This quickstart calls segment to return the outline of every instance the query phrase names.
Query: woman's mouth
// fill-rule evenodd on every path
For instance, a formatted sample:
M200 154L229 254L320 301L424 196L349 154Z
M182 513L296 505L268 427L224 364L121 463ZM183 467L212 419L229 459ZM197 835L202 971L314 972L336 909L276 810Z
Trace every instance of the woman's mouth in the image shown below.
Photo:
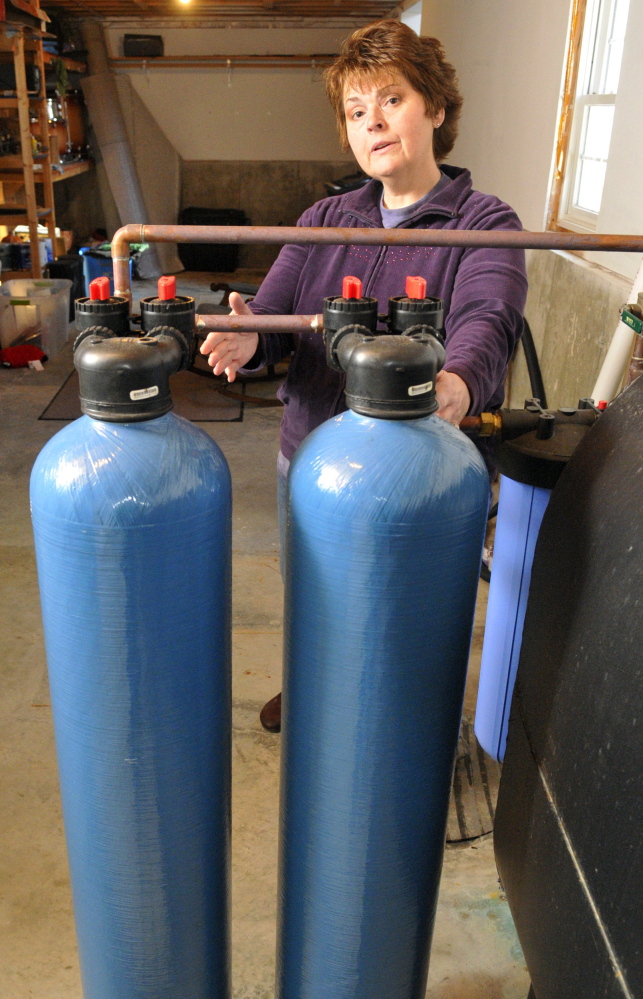
M377 143L371 148L371 153L381 152L389 148L395 144L394 142L389 140Z

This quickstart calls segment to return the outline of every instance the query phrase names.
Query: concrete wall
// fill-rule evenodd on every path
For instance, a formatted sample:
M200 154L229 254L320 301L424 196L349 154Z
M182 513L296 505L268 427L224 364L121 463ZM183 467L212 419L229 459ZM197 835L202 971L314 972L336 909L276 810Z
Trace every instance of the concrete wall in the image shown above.
M117 88L137 171L150 221L159 224L173 224L177 221L180 199L181 158L136 92L127 77L118 77ZM158 251L163 272L173 272L182 268L174 244L159 244Z
M308 161L351 159L339 149L334 120L319 69L244 68L156 69L152 66L147 70L128 70L127 75L137 93L180 156L185 160ZM146 31L163 34L166 55L319 54L335 53L350 29L260 28L238 29L155 29L152 23ZM122 37L127 28L109 27L107 36L112 55L122 54Z
M627 299L630 285L628 279L596 264L568 253L529 251L527 256L528 264L529 290L525 312L531 328L540 362L549 405L554 407L575 405L579 398L590 395L601 365L619 319L619 309ZM522 348L519 347L508 379L506 404L521 408L526 398L532 395Z
M128 78L118 78L117 87L126 127L150 220L158 224L177 222L180 202L180 183L181 163L180 158L130 84ZM90 121L88 137L96 169L54 185L57 223L59 227L72 229L80 243L90 237L96 227L106 227L109 238L120 227L121 221L111 191L99 148L94 139ZM159 255L164 272L170 273L182 269L174 245L164 244L159 246Z
M105 213L96 169L58 183L54 185L56 221L58 227L73 231L78 242L82 242L90 238L94 229L105 227Z
M183 163L181 201L183 207L234 208L243 209L255 225L294 225L305 208L327 195L322 183L341 176L351 170L351 164L344 161L295 161L259 163L253 160L233 161L222 160L218 161L187 161ZM257 246L240 247L240 266L256 268L269 267L279 252L279 247Z

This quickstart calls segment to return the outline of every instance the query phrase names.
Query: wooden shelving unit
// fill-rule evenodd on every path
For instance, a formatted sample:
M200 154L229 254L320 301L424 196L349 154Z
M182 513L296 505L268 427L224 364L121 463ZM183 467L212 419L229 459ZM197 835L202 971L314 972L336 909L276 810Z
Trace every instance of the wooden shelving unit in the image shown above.
M0 182L24 182L26 204L24 208L11 205L0 205L0 224L9 228L26 224L29 229L31 249L31 269L15 272L22 277L42 278L38 241L38 224L46 225L51 242L54 259L56 255L55 216L52 167L49 144L49 135L45 75L45 58L40 34L32 29L2 24L0 28L0 52L12 53L16 83L16 96L0 97L0 108L17 109L21 151L20 155L0 157ZM27 88L26 65L27 56L40 71L40 86L38 94L30 95ZM38 115L42 155L34 157L29 113L34 107ZM38 207L36 196L36 182L42 185L43 205Z
M87 68L85 64L73 59L66 57L59 57L43 49L43 59L45 65L52 65L60 58L61 58L66 69L71 72L78 72L84 74L87 72Z

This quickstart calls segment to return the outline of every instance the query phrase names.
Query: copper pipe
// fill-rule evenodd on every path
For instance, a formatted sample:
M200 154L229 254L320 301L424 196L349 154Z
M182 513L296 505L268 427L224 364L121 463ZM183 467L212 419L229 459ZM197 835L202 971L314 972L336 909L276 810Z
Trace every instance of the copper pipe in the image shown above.
M569 38L566 62L563 96L558 125L554 166L554 175L551 187L545 229L550 230L558 228L558 220L565 172L569 149L574 105L576 100L577 86L579 72L582 40L585 23L587 0L573 0Z
M480 416L475 417L464 417L460 422L459 426L462 431L479 432L482 426L482 421Z
M116 294L131 299L131 288L129 276L129 244L133 242L227 243L250 244L254 243L308 245L312 244L335 245L352 245L505 248L577 250L600 250L630 252L643 252L643 236L551 232L418 229L338 228L328 227L192 226L129 224L118 230L112 241L112 253Z
M204 332L226 332L230 331L245 332L271 332L292 333L321 332L323 327L323 314L315 315L253 315L199 315L196 325L198 330Z

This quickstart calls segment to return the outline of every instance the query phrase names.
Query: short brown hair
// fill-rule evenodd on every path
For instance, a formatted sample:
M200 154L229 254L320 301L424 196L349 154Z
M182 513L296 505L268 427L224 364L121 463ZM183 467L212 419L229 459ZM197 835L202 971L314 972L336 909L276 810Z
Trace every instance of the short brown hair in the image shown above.
M344 93L346 85L356 81L375 80L395 71L403 74L414 89L423 96L429 116L433 116L444 108L445 118L441 126L435 130L433 138L434 154L437 162L443 161L452 150L458 133L458 121L462 105L454 67L445 60L443 47L436 38L420 37L409 27L395 19L384 19L357 30L343 43L338 59L324 72L328 96L335 111L342 147L347 150L348 144L344 106Z

